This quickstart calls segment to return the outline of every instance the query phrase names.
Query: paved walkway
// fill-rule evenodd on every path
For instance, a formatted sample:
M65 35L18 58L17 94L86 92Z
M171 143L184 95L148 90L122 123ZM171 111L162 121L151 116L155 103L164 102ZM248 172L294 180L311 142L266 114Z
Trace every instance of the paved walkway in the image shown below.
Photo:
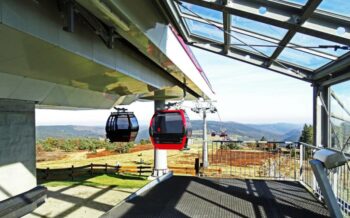
M299 218L303 217L307 218L316 217L329 217L329 213L325 206L320 203L297 182L272 181L254 180L220 179L206 179L194 177L185 177L175 176L140 196L128 202L124 203L117 208L117 213L112 217L221 217L295 217Z
M45 203L30 214L26 215L25 218L49 217L56 218L66 217L83 218L93 218L101 216L103 214L132 193L138 189L122 189L115 187L95 187L79 185L74 186L54 187L49 187L48 198Z

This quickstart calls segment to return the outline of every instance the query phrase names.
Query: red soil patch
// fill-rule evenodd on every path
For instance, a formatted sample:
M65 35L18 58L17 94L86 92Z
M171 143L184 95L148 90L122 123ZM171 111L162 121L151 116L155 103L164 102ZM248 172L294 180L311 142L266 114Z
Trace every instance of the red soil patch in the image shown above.
M264 163L268 158L271 158L276 156L276 154L272 152L265 152L267 151L257 152L242 151L232 150L227 150L219 149L221 150L217 150L217 152L213 154L209 154L209 161L214 164L229 164L227 165L242 167L250 165L260 165Z
M66 157L67 156L66 152L57 151L51 152L37 151L36 157L36 161L38 162L47 161L51 161L60 160Z
M93 153L89 153L87 154L87 158L93 158L106 156L113 155L117 154L118 153L114 151L104 150L99 152Z
M150 150L154 149L154 146L151 144L146 144L144 145L138 145L134 147L129 150L130 153L138 152L146 150Z
M113 155L119 154L115 151L104 150L94 153L89 153L87 154L87 158L92 158L101 157ZM145 145L137 145L131 149L130 148L128 153L132 153L139 152L145 150L150 150L154 148L152 144L147 144Z

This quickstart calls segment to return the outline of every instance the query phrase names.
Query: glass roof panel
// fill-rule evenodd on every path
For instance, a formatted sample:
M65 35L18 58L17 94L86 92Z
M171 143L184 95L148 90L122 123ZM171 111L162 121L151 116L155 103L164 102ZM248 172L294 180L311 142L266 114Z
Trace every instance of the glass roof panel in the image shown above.
M300 33L298 33L292 38L291 43L296 44L302 46L310 46L329 45L337 45L342 46L344 45L340 44L327 40L322 39L304 34ZM336 52L334 48L317 48L313 50L315 50L327 53L332 55L339 56L343 55L344 54L348 52L346 50L338 49Z
M231 17L232 27L237 27L241 29L247 30L252 32L256 32L263 35L278 39L282 39L286 33L287 29L280 28L278 27L263 23L237 16L232 15Z
M255 46L251 46L254 48L244 45L244 43L250 45L259 45L276 46L276 44L259 39L243 34L235 32L231 32L231 35L235 37L231 37L231 41L232 47L236 47L252 52L256 53L258 52L253 49L255 49L264 54L268 56L271 56L274 51L277 48L275 47L271 47ZM238 38L239 40L236 39Z
M208 39L223 43L224 42L223 33L221 30L211 25L197 21L190 19L184 18L185 21L191 34L197 35Z
M184 13L191 15L195 15L196 14L203 18L208 19L221 23L223 22L223 17L222 12L207 8L192 4L184 2L182 2L182 7L180 4L179 7L181 12ZM193 12L195 13L192 13Z
M337 14L350 17L350 1L348 0L323 0L317 9L326 11Z
M293 49L289 48L284 48L283 52L279 55L278 60L281 60L307 68L314 70L330 62L331 60L307 53Z
M305 5L307 2L307 0L284 0L284 1L293 3L301 5Z

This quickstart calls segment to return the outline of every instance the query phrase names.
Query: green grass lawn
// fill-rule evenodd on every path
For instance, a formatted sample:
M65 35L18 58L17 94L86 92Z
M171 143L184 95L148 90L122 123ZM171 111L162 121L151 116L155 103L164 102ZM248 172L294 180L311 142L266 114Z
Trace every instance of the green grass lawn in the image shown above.
M140 188L147 184L149 181L146 176L140 176L129 174L103 174L99 175L86 175L78 177L75 177L74 180L68 180L70 179L64 180L45 181L40 185L49 186L47 187L63 186L82 185L98 187L101 186L114 186L120 188Z

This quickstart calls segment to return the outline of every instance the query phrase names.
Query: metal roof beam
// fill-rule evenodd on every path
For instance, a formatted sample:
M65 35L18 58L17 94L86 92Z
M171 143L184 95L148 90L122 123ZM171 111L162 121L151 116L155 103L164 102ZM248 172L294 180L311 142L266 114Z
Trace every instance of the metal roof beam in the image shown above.
M307 19L311 17L311 16L318 6L322 1L323 0L309 0L305 6L303 8L303 12L301 16L297 19L294 20L294 24L296 25L291 28L290 28L286 34L280 42L278 47L277 48L271 56L269 61L266 66L270 66L275 59L281 54L284 49L285 46L290 43L290 42L297 32L298 27L300 27Z
M262 40L278 45L279 44L279 40L261 34L256 32L254 32L247 30L241 29L237 27L232 27L231 25L231 32L229 33L236 32L242 34ZM333 60L335 60L339 57L324 52L312 49L304 48L300 48L296 47L295 50L299 50L310 54ZM180 13L180 17L193 20L207 24L208 22L204 19L200 18L193 15L188 14ZM225 28L223 24L216 21L210 21L210 23L222 29ZM189 32L187 36L186 36L189 41L191 41L189 36L190 34ZM288 45L297 46L296 44L290 43ZM234 45L230 44L231 48ZM190 30L187 31L190 32Z
M346 81L350 80L350 71L345 71L345 72L337 74L337 75L329 79L325 80L321 82L317 82L322 86L329 86L333 85Z
M224 45L216 44L211 44L211 41L192 35L191 38L198 43L193 43L192 46L218 54L247 63L260 67L285 75L305 81L310 82L311 72L305 69L298 68L295 66L287 63L283 63L284 66L291 69L296 69L294 70L289 70L284 67L279 65L275 63L270 66L271 67L266 67L265 64L268 59L259 55L252 53L247 52L236 48L230 48L227 54L224 53Z
M174 0L165 0L166 2L165 4L164 2L160 0L158 1L157 1L160 6L166 8L166 10L171 11L169 18L173 20L173 22L172 22L177 28L177 29L186 42L189 42L188 33L185 27L183 20L179 15L177 12L179 10L175 8L176 6L173 1Z
M350 68L350 53L347 53L341 57L336 61L326 65L315 71L313 76L312 79L315 80L324 80L329 79L333 77L337 74L344 71L345 70L349 70Z
M229 4L225 5L222 4L222 0L183 0L181 1L213 9L250 19L283 28L288 29L296 28L298 32L304 33L312 36L329 40L342 44L350 44L350 33L346 33L341 36L337 35L336 33L339 26L346 28L350 25L350 20L340 16L331 16L331 14L322 12L315 12L307 22L306 21L302 27L294 22L303 16L303 10L297 7L293 7L288 4L283 4L271 1L251 0L237 0L233 1L229 0ZM266 16L259 14L259 7L267 5L268 12L268 16Z
M350 79L350 53L347 53L341 57L335 62L331 62L331 63L317 70L313 75L311 79L315 81L321 85L322 86L328 86L336 84Z
M227 54L229 50L231 42L231 35L230 37L231 29L231 15L227 12L223 12L223 18L224 36L224 53ZM226 6L227 6L228 2L228 0L223 0L223 5Z

